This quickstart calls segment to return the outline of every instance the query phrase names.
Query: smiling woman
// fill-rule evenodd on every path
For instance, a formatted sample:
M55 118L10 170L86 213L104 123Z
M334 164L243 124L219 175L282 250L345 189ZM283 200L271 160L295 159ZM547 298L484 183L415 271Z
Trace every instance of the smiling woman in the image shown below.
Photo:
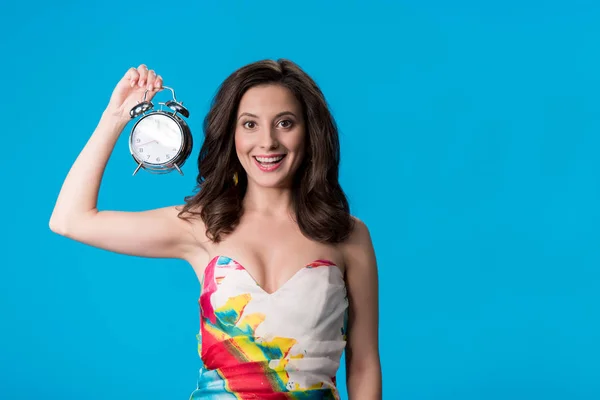
M253 179L257 185L264 187L283 187L292 185L290 181L297 171L304 156L305 138L305 125L302 116L302 108L298 101L288 89L282 86L273 84L253 87L246 92L241 100L239 110L251 109L255 113L241 112L235 131L235 143L237 156L249 179ZM277 112L282 109L294 111Z
M339 183L340 148L337 127L323 94L314 80L294 63L287 60L274 61L264 60L245 66L231 74L222 84L204 121L205 138L198 160L199 171L198 184L201 189L195 196L187 198L181 216L200 215L205 223L209 239L219 242L222 235L230 234L241 217L243 203L254 198L252 193L247 195L246 191L255 189L249 182L272 194L274 188L284 189L299 228L305 235L319 241L338 243L348 238L353 226L346 197ZM256 157L271 157L285 155L281 165L262 164Z
M272 143L267 146L258 145L254 147L271 147L282 141L290 141L290 137L300 143L295 146L299 151L303 151L304 133L302 129L298 129L297 124L298 117L292 111L286 111L275 114L272 119L274 126L273 128L269 127L271 125L269 120L266 121L269 128L264 130ZM271 91L273 101L282 103L283 108L287 102L297 103L290 93L277 86L268 86L253 88L246 93L242 99L240 109L247 107L247 103L251 104L256 103L260 104L260 96L268 96ZM252 141L248 139L254 137L254 143L257 135L245 135L237 132L244 131L252 132L258 128L257 120L261 118L257 115L247 112L242 112L238 118L239 124L242 128L236 129L236 148L238 157L241 161L240 154L244 147L252 146ZM284 159L290 151L281 153L269 153L252 155L252 159L261 171L266 172L276 171L282 164ZM278 126L280 130L291 132L282 136L276 134ZM293 140L290 144L294 147ZM285 126L280 124L285 123ZM276 136L269 138L272 135Z
M201 362L197 384L189 399L339 399L336 376L343 351L346 350L347 389L351 400L381 399L381 372L378 347L378 287L375 255L367 226L349 213L348 201L338 181L340 154L337 128L320 88L300 67L288 60L264 60L241 67L222 83L204 121L205 138L198 159L197 193L185 198L185 204L138 212L99 211L96 204L101 178L110 154L129 117L129 110L146 89L151 90L150 100L162 86L162 78L144 65L129 70L117 85L98 126L66 177L49 224L54 232L109 251L145 257L178 258L188 261L200 281L198 351ZM167 151L141 129L137 149L158 153Z

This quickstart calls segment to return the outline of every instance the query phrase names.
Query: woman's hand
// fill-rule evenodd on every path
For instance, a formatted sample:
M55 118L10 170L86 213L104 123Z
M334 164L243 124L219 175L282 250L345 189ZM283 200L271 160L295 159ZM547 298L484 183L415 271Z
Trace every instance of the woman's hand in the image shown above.
M131 119L130 110L143 100L144 94L147 89L146 101L150 101L156 93L162 90L163 80L161 76L156 74L155 70L149 70L145 64L141 64L138 68L130 68L118 83L115 88L112 94L105 113L125 123Z

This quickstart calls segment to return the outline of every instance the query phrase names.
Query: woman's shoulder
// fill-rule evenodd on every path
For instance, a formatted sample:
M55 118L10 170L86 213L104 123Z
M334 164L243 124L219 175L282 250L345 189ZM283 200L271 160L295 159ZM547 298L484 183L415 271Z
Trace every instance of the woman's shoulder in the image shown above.
M373 284L377 279L377 263L374 248L369 229L366 223L358 218L353 216L353 226L349 236L342 244L341 249L344 261L346 282L347 286L351 292L362 291L369 291L373 289Z
M352 222L352 228L347 238L339 245L345 262L346 267L356 264L362 264L361 260L371 257L370 256L373 252L373 246L370 231L366 223L357 217L355 216L351 216Z
M357 217L352 215L351 216L352 224L352 228L348 237L347 240L348 243L359 244L359 243L366 244L371 241L370 231L366 223Z

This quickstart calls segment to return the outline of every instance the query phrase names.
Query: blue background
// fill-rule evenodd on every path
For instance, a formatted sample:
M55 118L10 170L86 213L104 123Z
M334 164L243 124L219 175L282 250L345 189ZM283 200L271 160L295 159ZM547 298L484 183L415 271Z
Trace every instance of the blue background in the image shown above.
M368 223L379 261L381 314L380 336L385 399L600 399L600 250L599 71L600 4L592 1L530 2L422 1L396 2L176 2L6 2L0 10L0 76L3 88L1 204L3 232L0 278L0 399L186 399L194 388L199 364L196 348L199 285L191 268L181 261L132 258L88 247L51 233L47 225L58 191L70 166L95 127L116 82L129 67L145 63L157 71L191 110L190 124L198 142L183 176L130 175L135 167L127 149L128 126L116 146L104 178L99 201L100 209L140 210L180 203L193 190L202 119L219 83L238 67L258 59L285 57L294 60L318 81L340 126L342 149L341 179L355 215ZM343 367L338 377L344 399L346 395Z

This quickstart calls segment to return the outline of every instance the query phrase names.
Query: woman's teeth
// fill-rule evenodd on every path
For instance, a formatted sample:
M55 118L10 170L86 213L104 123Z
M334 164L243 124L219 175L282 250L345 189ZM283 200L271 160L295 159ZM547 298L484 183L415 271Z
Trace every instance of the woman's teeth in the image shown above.
M271 157L255 157L256 160L261 164L266 165L270 165L275 164L282 160L285 156L286 155L281 155L283 156Z

